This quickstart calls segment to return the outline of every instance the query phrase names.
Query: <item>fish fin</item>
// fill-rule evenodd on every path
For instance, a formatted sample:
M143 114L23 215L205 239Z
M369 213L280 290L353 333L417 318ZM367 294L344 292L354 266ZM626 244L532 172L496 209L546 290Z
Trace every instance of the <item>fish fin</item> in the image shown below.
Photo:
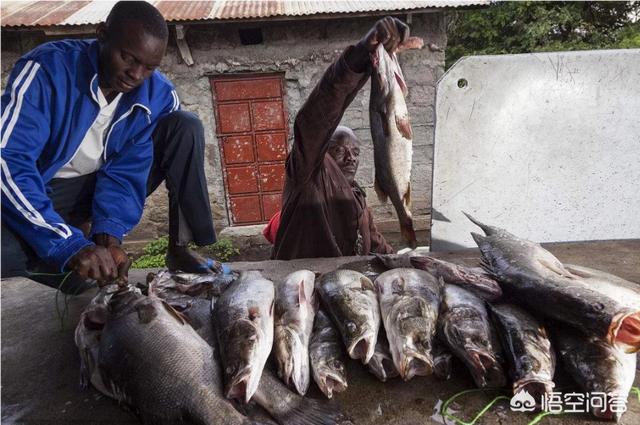
M364 276L360 278L361 288L364 290L368 290L375 291L375 288L373 284L370 279Z
M162 305L164 306L168 313L174 317L182 324L190 324L190 323L186 316L175 309L165 301L162 301ZM144 322L142 323L146 323L148 322Z
M562 263L553 263L545 259L539 259L538 261L542 266L555 273L563 277L574 279L578 279L581 277L574 274L570 271L566 269Z
M275 418L278 423L296 425L324 425L351 424L340 410L336 403L303 397L297 398L297 403L293 407L283 412L278 412L268 411Z
M484 236L474 232L471 232L471 235L474 240L478 246L479 246L485 242L486 236Z
M377 178L374 184L374 189L380 202L383 203L387 203L388 199L388 195L386 194L378 183L378 182Z
M413 134L411 124L408 116L400 116L396 115L395 119L396 123L396 127L404 139L410 142L413 138Z
M409 209L411 206L411 185L410 181L407 185L407 188L404 195L403 196L403 202L406 208Z
M305 288L305 280L303 279L299 282L298 287L298 306L303 305L307 300L307 298Z

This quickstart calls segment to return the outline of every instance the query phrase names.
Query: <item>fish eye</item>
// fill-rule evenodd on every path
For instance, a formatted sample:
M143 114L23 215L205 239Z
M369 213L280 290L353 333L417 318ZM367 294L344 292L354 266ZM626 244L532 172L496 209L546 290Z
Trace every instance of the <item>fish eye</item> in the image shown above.
M346 324L346 328L349 333L355 333L357 329L357 327L355 323L353 322L347 322Z

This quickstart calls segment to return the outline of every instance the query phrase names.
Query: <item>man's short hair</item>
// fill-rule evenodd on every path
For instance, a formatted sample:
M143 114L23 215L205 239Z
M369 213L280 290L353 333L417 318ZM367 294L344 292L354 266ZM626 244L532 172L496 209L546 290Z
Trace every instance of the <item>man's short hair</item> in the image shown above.
M130 22L137 22L141 23L145 32L149 35L164 40L168 39L168 28L165 19L155 7L146 1L118 1L111 10L106 20L106 26L110 33L117 33L121 31L125 23Z

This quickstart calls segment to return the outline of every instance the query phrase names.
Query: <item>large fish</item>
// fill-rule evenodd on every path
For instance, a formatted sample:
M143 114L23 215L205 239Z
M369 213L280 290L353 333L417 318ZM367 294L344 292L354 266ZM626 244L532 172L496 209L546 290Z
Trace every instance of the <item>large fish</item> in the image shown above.
M309 341L313 327L315 313L317 306L314 289L315 274L308 270L301 270L290 274L276 288L275 311L274 351L279 377L290 387L295 389L299 394L305 395L310 383L309 348Z
M506 377L501 363L500 342L490 321L483 301L468 291L457 286L447 284L444 288L438 323L438 334L440 339L445 342L454 354L466 365L478 387L503 387L506 383Z
M374 354L369 362L367 366L371 373L375 375L380 381L385 382L391 378L399 376L399 373L394 364L392 356L389 348L389 344L384 328L380 328Z
M552 392L555 385L553 381L555 370L555 356L545 328L537 320L524 310L512 304L496 304L490 306L496 327L501 338L505 356L509 367L510 375L513 381L513 393L517 395L522 389L526 391L537 401L541 400L543 395Z
M349 356L354 359L359 359L366 365L373 355L380 325L380 317L379 308L374 286L370 279L358 272L350 270L337 270L322 275L318 281L316 287L328 314L339 329L341 335Z
M414 376L427 376L433 373L432 341L436 332L437 321L441 295L441 283L430 274L422 270L405 268L396 268L383 273L378 277L374 283L377 289L382 319L389 343L389 348L396 368L401 376L405 381L410 379Z
M381 43L372 55L373 73L372 71L370 102L370 124L374 149L375 177L375 190L382 203L390 199L397 213L403 239L414 249L417 245L411 210L411 185L412 143L413 135L405 99L408 92L402 71L398 62L395 52L387 52ZM424 42L416 37L411 37L399 48L421 48Z
M604 340L593 335L588 336L562 325L554 327L553 341L564 367L585 392L590 393L592 397L597 393L606 394L606 401L601 399L602 403L592 403L592 413L597 417L610 420L619 421L622 414L621 406L626 402L636 374L636 354L627 354Z
M109 303L108 313L100 334L97 363L93 364L99 371L101 379L107 390L105 394L133 407L145 424L169 424L180 423L223 424L230 425L251 423L249 419L240 414L222 394L222 378L210 347L177 312L161 299L142 295L134 291L126 291L113 295Z
M615 344L630 352L634 352L640 350L640 309L627 306L601 291L596 290L586 281L566 268L556 257L536 243L519 238L502 229L484 224L467 215L470 219L483 230L486 236L471 233L481 251L484 267L500 282L504 291L532 312L581 328L595 336L606 339L610 344Z
M463 287L486 301L494 301L498 299L502 296L502 291L498 283L492 276L483 269L479 267L467 267L455 264L428 256L415 256L410 258L411 265L416 268L427 271L437 278L442 278L445 283L457 285Z
M264 367L273 345L274 319L273 313L275 292L273 282L266 279L257 271L248 271L242 273L217 300L214 313L222 363L225 379L225 397L247 402L251 399L259 384Z
M348 385L347 382L345 357L341 337L329 318L322 309L316 313L309 349L311 366L313 374L314 380L320 389L328 398L332 398L334 392L338 393L346 390Z

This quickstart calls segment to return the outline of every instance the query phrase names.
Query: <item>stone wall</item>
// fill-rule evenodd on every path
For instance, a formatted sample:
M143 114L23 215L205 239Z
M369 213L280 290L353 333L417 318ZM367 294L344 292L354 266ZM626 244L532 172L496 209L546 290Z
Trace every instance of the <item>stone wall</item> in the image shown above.
M219 231L229 225L227 213L210 82L210 76L244 72L261 73L284 72L285 84L285 104L289 121L289 143L292 143L292 127L295 115L325 70L349 44L357 42L379 17L364 17L333 20L314 20L252 23L204 24L189 26L187 39L195 64L190 67L183 63L172 39L161 69L175 84L184 109L197 113L203 121L206 140L206 169L214 222ZM425 48L418 51L408 51L401 54L400 59L409 90L407 101L414 132L413 149L412 190L413 210L422 231L419 235L419 243L424 244L430 208L434 126L435 85L443 71L445 53ZM372 149L368 115L369 87L367 83L344 114L342 124L353 128L363 143L357 180L367 192L368 202L381 229L390 240L396 240L398 227L392 205L380 205L373 189L374 174ZM149 240L166 233L168 228L166 190L162 187L148 198L144 216L140 224L129 236L129 240ZM3 33L2 54L2 76L3 88L12 65L19 56L46 39L39 33L23 33L19 36ZM447 45L443 13L429 13L412 16L412 34L423 37L427 41L443 48ZM238 29L261 27L264 42L257 45L241 45Z

